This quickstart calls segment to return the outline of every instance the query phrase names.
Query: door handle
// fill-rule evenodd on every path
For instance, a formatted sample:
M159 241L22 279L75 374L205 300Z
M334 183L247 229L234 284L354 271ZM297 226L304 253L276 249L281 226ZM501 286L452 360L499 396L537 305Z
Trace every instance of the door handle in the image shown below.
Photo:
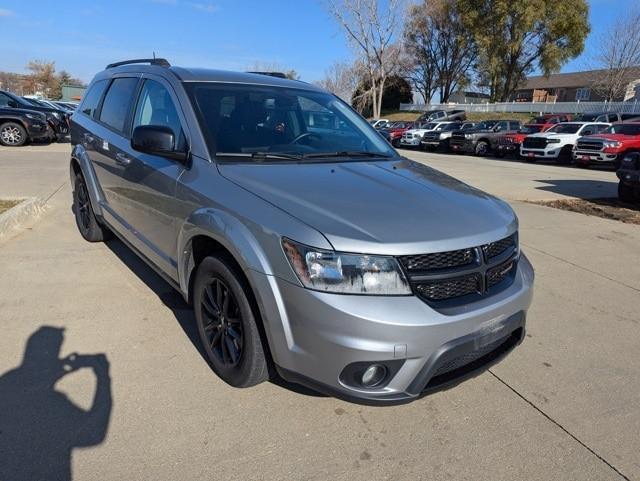
M83 138L85 142L85 144L89 143L90 144L94 142L95 140L95 138L91 135L87 133L86 132L83 136Z
M117 164L124 166L128 166L131 162L131 158L126 155L127 154L121 153L117 153L115 157L115 160Z

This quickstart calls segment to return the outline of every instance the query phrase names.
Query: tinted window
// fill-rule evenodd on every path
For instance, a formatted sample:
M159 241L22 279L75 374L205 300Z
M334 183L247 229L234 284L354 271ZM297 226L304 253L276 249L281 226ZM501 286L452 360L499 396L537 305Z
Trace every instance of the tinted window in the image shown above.
M138 78L117 78L112 83L105 97L100 115L100 121L120 132L124 132L125 124L134 92L138 82Z
M609 114L608 117L608 121L611 122L615 122L619 119L618 118L617 114Z
M10 97L3 93L0 93L0 107L8 107L9 105L9 103L12 99Z
M88 116L93 117L98 106L99 102L106 87L108 82L107 80L101 80L94 83L84 97L81 108L81 112Z
M635 123L633 124L616 124L612 126L607 128L607 132L610 133L635 136L640 135L640 124Z
M168 127L172 129L177 140L176 147L181 150L184 140L183 133L177 110L168 91L163 85L156 81L152 80L146 80L139 97L133 124L133 127L151 125Z
M293 155L318 154L347 151L364 151L385 155L395 155L388 144L370 125L343 102L328 93L300 89L276 87L206 83L189 83L187 87L197 110L212 151L229 154L249 154L257 152L288 154Z

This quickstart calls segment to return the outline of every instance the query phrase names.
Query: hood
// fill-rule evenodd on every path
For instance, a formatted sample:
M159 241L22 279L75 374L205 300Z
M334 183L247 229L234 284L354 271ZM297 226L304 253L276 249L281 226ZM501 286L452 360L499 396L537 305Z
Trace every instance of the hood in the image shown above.
M21 115L30 114L35 115L43 120L47 119L46 118L45 114L41 112L24 108L0 108L0 113L7 114L16 114Z
M528 135L528 137L532 137L553 138L558 138L563 139L561 138L575 137L579 135L576 133L570 134L572 133L566 133L544 132L539 132L541 133L537 133Z
M454 250L491 242L509 235L517 229L517 219L511 208L504 202L429 167L406 159L397 159L392 161L372 162L246 164L242 163L217 164L223 176L321 232L338 251L399 255Z
M595 134L597 135L586 136L590 139L599 140L611 140L622 141L630 139L628 138L638 139L638 135L613 134Z

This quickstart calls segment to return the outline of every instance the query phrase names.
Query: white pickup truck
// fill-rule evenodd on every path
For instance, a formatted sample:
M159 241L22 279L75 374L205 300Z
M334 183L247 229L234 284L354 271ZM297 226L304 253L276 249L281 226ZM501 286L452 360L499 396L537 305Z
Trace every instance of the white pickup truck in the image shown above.
M442 129L445 125L453 123L460 123L455 121L447 121L443 122L430 122L422 123L416 128L411 129L404 132L400 141L400 147L420 147L421 140L425 133L435 131Z
M545 132L533 134L526 137L522 143L520 149L520 154L527 161L534 162L538 159L548 159L555 160L559 163L570 163L572 159L572 152L578 138L589 135L597 134L605 131L611 124L607 123L593 122L564 122L556 125Z

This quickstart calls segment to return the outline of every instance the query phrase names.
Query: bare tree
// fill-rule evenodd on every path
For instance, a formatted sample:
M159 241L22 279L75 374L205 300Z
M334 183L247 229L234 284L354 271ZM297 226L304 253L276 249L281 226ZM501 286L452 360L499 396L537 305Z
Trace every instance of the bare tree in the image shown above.
M602 37L599 43L599 50L595 58L596 63L598 68L605 70L604 74L600 72L593 80L593 89L608 101L612 101L625 98L630 82L638 79L638 68L640 64L640 30L637 26L640 22L640 6L618 18L615 23Z
M319 86L333 93L346 102L350 103L353 95L362 77L362 66L356 63L352 65L342 62L336 62L325 71L325 78L315 83Z
M404 0L329 0L328 9L345 31L349 42L357 53L359 59L364 67L371 86L370 93L372 101L374 117L380 118L384 85L388 77L395 72L399 58L398 49L394 47L394 39L398 29L403 11Z
M422 87L420 91L430 99L437 89L440 94L440 103L446 103L457 88L462 87L468 83L468 74L476 58L476 48L472 37L462 24L459 11L454 0L424 0L419 4L411 5L404 28L404 41L407 52L414 58L415 72Z
M34 91L33 94L37 91L42 91L46 96L50 93L52 89L56 89L57 81L55 74L55 62L49 61L33 60L28 63L26 67L31 73L29 76L31 81L31 87Z

